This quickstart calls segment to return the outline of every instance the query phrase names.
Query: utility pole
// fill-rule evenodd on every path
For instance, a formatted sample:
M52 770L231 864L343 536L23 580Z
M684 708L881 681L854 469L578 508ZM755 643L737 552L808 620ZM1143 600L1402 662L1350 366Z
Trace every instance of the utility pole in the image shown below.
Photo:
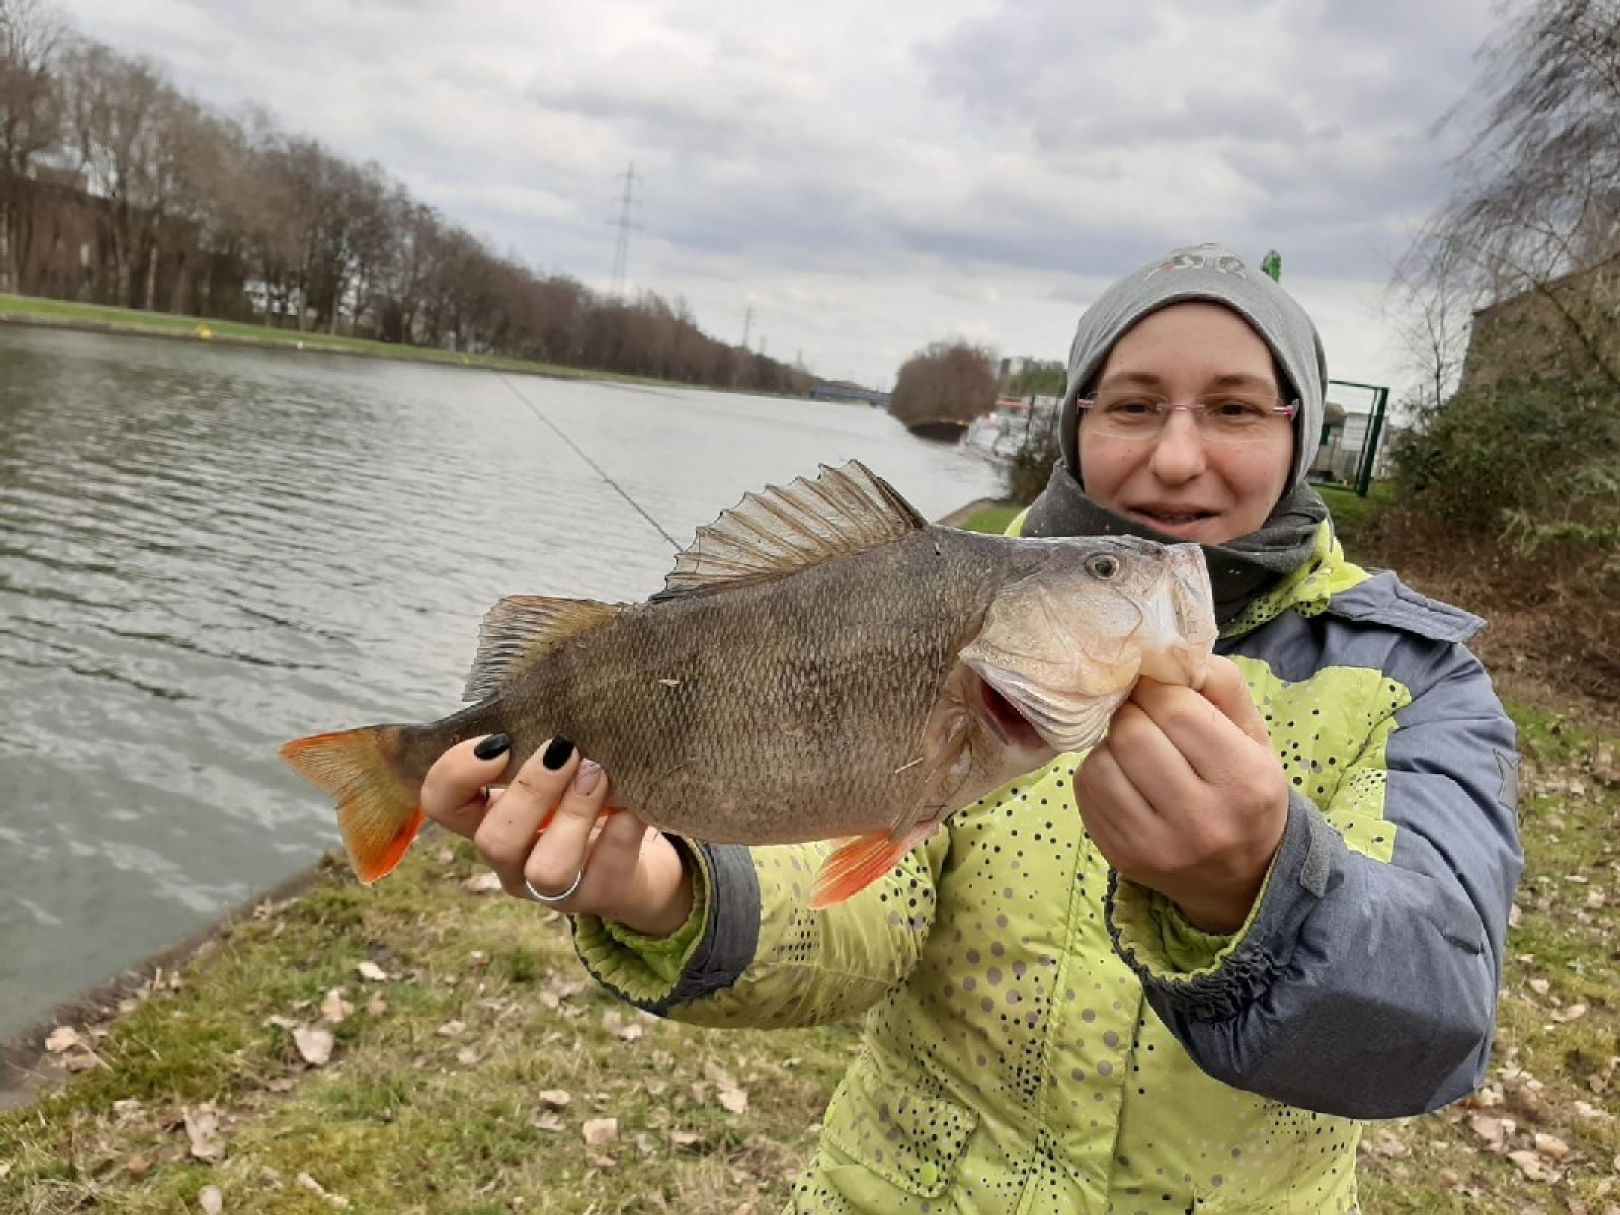
M641 227L631 221L631 209L635 202L634 189L636 178L633 162L630 162L626 172L618 176L624 181L619 218L611 223L618 228L618 232L612 274L612 296L616 299L622 298L627 268L629 233L631 229Z
M741 344L744 349L748 349L753 311L751 304L746 308L745 315L745 320Z

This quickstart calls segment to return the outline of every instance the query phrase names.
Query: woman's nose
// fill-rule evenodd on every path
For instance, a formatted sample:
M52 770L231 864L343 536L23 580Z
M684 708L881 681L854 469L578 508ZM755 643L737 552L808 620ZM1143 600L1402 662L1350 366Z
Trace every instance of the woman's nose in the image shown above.
M1156 441L1151 461L1151 467L1156 476L1168 483L1180 483L1198 476L1205 469L1205 450L1202 436L1193 414L1186 410L1174 410L1168 416Z

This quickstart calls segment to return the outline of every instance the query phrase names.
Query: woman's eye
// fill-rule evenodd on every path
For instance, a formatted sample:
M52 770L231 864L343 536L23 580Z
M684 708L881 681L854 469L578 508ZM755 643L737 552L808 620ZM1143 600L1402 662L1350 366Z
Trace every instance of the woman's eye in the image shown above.
M1106 411L1112 415L1130 417L1141 417L1150 416L1156 412L1156 403L1147 399L1122 399L1106 404Z

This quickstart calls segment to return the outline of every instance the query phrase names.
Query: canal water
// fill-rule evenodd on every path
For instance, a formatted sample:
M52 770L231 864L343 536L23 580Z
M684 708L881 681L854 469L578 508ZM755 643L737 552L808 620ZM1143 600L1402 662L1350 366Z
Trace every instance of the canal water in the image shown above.
M748 490L858 457L889 480L929 518L999 490L997 475L970 456L913 438L884 413L861 406L565 381L308 354L257 352L133 338L0 328L0 1038L31 1023L57 1003L116 975L303 868L338 841L330 806L283 767L276 748L296 735L372 721L429 719L456 708L482 612L503 594L533 593L634 601L656 590L674 559L670 543L541 419L548 419L680 542Z

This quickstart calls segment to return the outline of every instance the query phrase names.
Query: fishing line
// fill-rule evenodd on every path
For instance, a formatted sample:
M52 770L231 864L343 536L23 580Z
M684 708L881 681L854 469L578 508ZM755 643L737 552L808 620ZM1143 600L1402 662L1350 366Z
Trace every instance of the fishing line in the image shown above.
M620 494L629 505L678 552L683 547L611 476L540 410L535 404L508 381L504 374L497 370L496 373L502 383L571 449L598 474L600 478Z

